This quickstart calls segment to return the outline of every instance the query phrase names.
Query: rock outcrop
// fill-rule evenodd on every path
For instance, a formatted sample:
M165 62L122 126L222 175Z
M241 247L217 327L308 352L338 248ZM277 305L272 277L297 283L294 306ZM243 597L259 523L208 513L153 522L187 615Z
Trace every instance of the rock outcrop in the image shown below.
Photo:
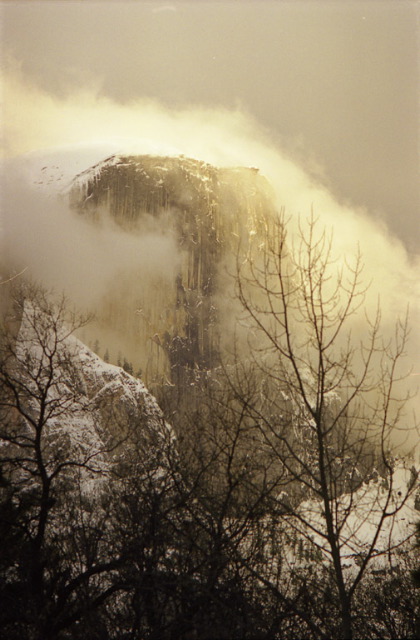
M220 318L221 309L228 310L234 288L228 274L233 272L238 250L246 254L249 238L264 232L266 219L274 214L273 196L269 183L253 168L218 168L197 160L183 157L135 156L118 155L109 158L75 177L69 191L70 204L81 214L101 224L109 216L114 223L133 234L170 235L174 242L175 254L167 257L173 267L168 277L157 273L123 273L98 311L99 325L104 333L110 331L125 337L124 357L129 350L129 358L140 371L147 384L162 378L178 385L193 369L208 369L218 364L223 341L222 334L227 328ZM110 358L116 360L116 352Z

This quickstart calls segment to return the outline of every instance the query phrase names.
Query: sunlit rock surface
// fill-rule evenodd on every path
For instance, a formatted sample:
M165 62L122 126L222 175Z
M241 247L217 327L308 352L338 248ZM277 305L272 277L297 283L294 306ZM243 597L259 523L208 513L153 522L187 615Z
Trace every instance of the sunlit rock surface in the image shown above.
M269 183L253 168L218 168L197 160L182 157L114 155L76 176L69 190L70 206L97 224L115 223L129 233L143 237L148 234L155 239L171 237L175 251L165 257L171 268L161 273L159 269L127 272L121 273L99 308L97 330L103 354L108 348L112 362L125 357L148 383L159 379L180 384L193 369L211 368L218 363L221 351L234 337L228 335L233 326L226 318L233 299L233 275L237 255L246 256L249 239L263 232L266 219L274 214L273 196ZM115 351L118 343L120 354Z

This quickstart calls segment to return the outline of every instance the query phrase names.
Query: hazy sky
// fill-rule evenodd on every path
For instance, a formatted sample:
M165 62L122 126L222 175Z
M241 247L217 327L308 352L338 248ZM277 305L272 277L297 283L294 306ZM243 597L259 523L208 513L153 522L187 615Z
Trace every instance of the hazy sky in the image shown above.
M244 2L215 2L69 1L19 2L12 0L2 3L2 46L4 66L20 76L20 81L37 88L53 99L64 99L82 87L117 104L150 97L175 108L202 106L244 110L265 127L270 138L313 172L318 173L340 199L369 208L373 215L384 216L392 230L414 251L420 252L419 145L419 3L414 0L338 1ZM14 129L5 124L6 152L12 154ZM27 132L38 125L28 115Z

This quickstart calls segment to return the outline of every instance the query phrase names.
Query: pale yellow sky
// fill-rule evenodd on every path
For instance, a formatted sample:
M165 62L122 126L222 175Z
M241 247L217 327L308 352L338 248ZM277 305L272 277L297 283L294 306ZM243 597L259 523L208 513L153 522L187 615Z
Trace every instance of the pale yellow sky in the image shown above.
M39 111L33 110L32 97L42 95L41 103L64 104L61 128L71 127L75 143L78 134L72 118L65 120L65 108L71 109L71 97L84 89L115 107L133 100L153 99L170 108L196 107L242 109L267 129L268 137L310 170L320 173L335 195L354 204L367 206L374 215L380 215L411 250L420 251L418 126L419 122L419 5L414 0L346 1L210 2L117 2L65 1L21 2L11 0L2 3L2 50L5 69L19 77L19 91L5 91L5 102L20 100L19 115L4 124L4 142L10 153L26 135L28 145L61 142L52 125L49 134L35 135L41 128ZM108 128L112 135L116 122L110 120Z

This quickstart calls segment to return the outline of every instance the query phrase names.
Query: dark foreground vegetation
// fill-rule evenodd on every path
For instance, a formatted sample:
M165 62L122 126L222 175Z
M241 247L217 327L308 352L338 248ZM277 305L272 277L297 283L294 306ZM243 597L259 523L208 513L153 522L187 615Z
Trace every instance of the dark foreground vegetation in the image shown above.
M363 303L360 262L330 277L329 243L324 234L316 238L313 220L294 254L286 248L284 225L271 229L256 259L237 266L237 293L247 338L246 349L233 347L231 361L211 373L190 374L190 393L178 395L176 403L163 393L162 400L171 429L161 417L161 428L152 433L146 428L118 438L103 435L104 425L97 425L98 439L86 438L90 406L84 400L68 339L83 320L39 290L28 285L11 291L10 314L3 319L0 364L0 637L10 640L164 640L376 638L417 638L419 629L416 552L410 527L395 547L392 536L382 537L417 492L417 473L414 466L404 487L397 486L399 464L391 452L393 432L400 427L407 396L394 390L401 383L400 363L407 340L407 322L398 322L392 339L385 343L380 332L380 313L368 322L364 344L356 349L347 334L347 321ZM65 425L76 412L80 423L78 433L69 433Z

